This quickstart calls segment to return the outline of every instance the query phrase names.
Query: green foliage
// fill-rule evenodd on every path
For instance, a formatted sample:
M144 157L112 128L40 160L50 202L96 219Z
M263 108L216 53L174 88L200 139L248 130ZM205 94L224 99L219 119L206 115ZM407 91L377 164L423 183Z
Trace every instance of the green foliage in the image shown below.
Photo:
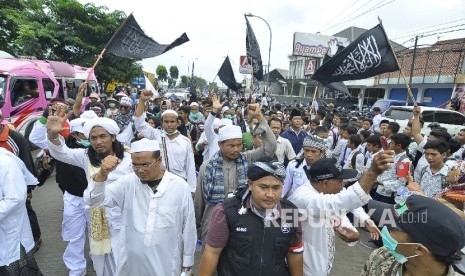
M172 66L169 68L170 76L171 78L177 80L179 76L179 68L178 70L177 66Z
M39 59L57 60L88 67L92 66L110 38L126 17L125 13L121 11L108 12L107 7L90 4L81 5L77 0L10 0L4 2L0 7L0 43L2 49L16 56L34 56ZM100 82L108 82L114 79L123 82L129 82L137 76L142 74L142 66L138 61L117 57L107 52L96 68L96 73Z
M208 84L209 84L205 79L195 76L192 78L188 76L183 75L182 74L181 79L179 86L180 88L184 88L193 86L197 88L198 89L202 90L206 88L208 88Z
M168 79L168 72L165 66L163 65L158 65L156 69L157 80L158 79L160 81L167 81Z

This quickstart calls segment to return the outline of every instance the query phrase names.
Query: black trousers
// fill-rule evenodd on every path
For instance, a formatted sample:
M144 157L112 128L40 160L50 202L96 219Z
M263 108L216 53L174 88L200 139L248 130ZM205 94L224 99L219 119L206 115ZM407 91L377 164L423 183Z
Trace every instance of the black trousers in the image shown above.
M28 198L26 201L26 207L31 228L34 240L34 241L38 241L40 239L41 235L41 230L38 221L37 216L35 212L32 207L31 202Z

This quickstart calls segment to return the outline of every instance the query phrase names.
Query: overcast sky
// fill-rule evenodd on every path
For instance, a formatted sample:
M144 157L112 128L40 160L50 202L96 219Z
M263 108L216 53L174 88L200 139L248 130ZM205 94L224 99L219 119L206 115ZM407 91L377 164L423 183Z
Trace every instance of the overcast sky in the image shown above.
M141 61L146 71L155 72L156 67L161 64L168 68L174 64L178 67L181 75L186 75L189 62L189 70L195 60L195 69L194 74L212 82L226 55L230 57L237 81L242 81L243 77L238 70L240 55L245 55L245 36L246 28L244 13L252 13L265 19L270 25L272 32L271 61L271 70L277 68L288 69L288 55L292 52L293 32L320 33L324 35L332 35L348 27L353 26L369 29L378 24L378 16L382 19L388 37L399 43L403 43L412 38L418 33L437 29L441 32L457 29L465 29L465 0L327 0L323 1L295 0L235 0L231 1L217 0L199 0L195 1L183 0L154 1L146 0L78 0L82 3L92 2L98 6L106 6L111 10L122 10L128 15L132 12L145 33L161 44L169 44L185 31L191 40L161 56ZM258 40L264 65L268 64L269 31L266 23L257 18L248 18ZM435 35L419 39L419 45L435 43L440 35L440 40L465 37L465 30ZM406 42L405 46L411 46L414 42ZM449 27L460 25L454 28Z

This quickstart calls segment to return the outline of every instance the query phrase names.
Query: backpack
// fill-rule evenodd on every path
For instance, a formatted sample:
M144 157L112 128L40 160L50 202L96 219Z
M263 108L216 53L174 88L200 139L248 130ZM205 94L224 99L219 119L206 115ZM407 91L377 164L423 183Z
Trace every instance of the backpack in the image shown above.
M359 154L362 154L363 155L361 151L360 150L356 150L353 155L351 159L351 165L352 169L355 169L356 159ZM365 156L364 165L366 165L367 158Z

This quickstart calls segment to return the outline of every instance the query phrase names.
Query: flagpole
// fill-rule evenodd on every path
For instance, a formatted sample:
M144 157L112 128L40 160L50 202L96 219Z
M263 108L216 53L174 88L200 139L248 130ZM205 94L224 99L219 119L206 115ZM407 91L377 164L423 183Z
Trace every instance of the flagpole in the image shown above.
M310 115L311 117L314 108L314 104L318 88L318 83L316 83L316 85L312 101L311 105L312 104L310 111Z
M251 53L250 56L252 69L251 78L251 84L250 89L251 89L250 93L250 97L251 99L254 91L254 68L253 57ZM250 39L248 35L249 34L248 29L249 24L246 24L246 34L247 39L249 46L249 52L252 53L252 47L251 49ZM248 22L247 16L244 13L244 18L246 19L246 23ZM248 58L247 53L246 54L246 58Z
M382 21L379 16L378 18L379 22L385 36L388 44L393 54L396 61L398 68L399 66L400 73L402 77L407 88L408 94L412 100L414 106L417 106L417 103L414 97L409 84L404 74L401 66L400 65L396 55L393 49L390 41L383 26Z
M90 76L94 71L101 59L103 59L103 56L106 51L107 47L108 47L115 37L124 26L131 16L132 15L132 11L131 13L123 22L116 31L117 32L114 32L112 36L103 49L92 67L87 76L86 81L88 81L90 77Z

